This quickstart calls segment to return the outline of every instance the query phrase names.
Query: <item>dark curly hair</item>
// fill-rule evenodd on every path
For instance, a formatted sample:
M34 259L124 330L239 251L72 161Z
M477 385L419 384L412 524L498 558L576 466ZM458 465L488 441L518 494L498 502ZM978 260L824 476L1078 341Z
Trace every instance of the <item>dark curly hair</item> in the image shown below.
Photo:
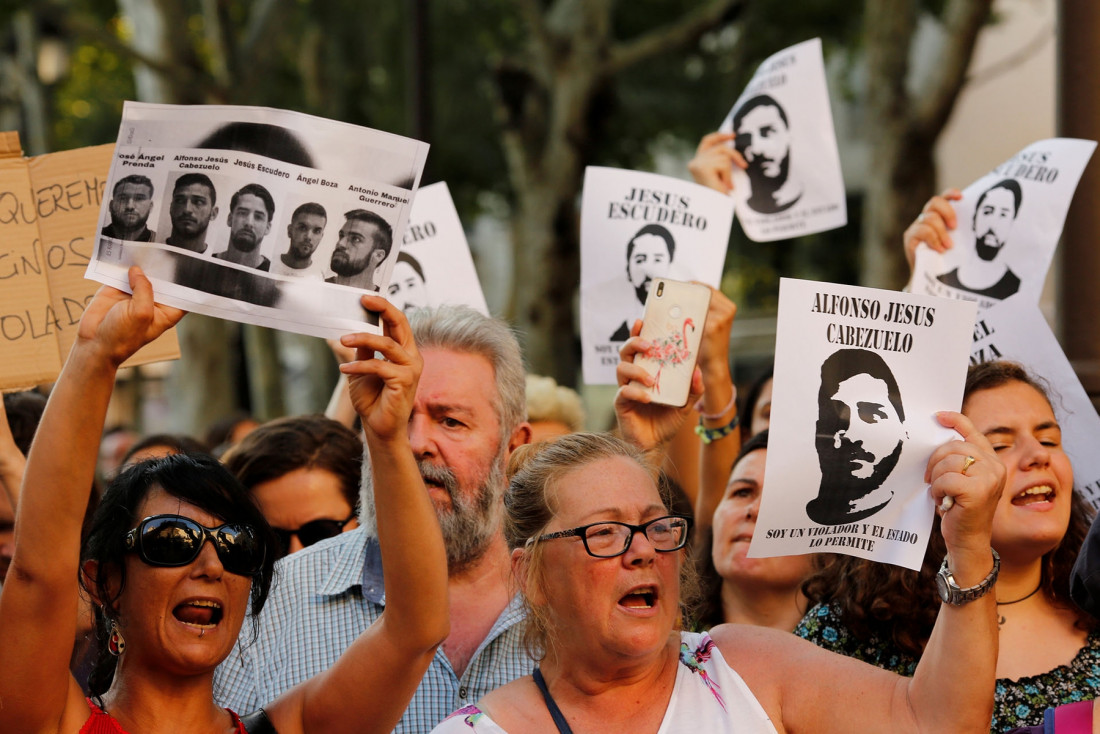
M921 569L917 571L843 555L821 556L815 559L815 572L803 583L803 591L811 602L830 604L855 638L864 641L876 637L915 657L919 657L931 632L940 604L935 588L934 577L946 553L946 546L940 531L940 519L936 517ZM1059 545L1044 555L1042 565L1042 589L1056 605L1073 611L1078 615L1077 626L1092 630L1097 621L1081 610L1069 598L1069 581L1071 570L1089 527L1093 511L1076 490L1072 494L1069 526ZM963 407L974 393L1019 381L1037 390L1052 405L1048 388L1018 364L1005 361L993 361L970 367L966 378Z
M95 610L95 663L88 679L89 694L98 699L110 688L118 659L107 651L110 624L118 618L117 602L126 589L125 535L141 521L136 512L151 490L158 488L227 522L236 522L251 525L265 548L277 548L277 542L268 524L247 490L215 458L202 454L177 454L140 462L126 469L108 486L94 515L81 549L81 567L88 560L95 560L99 567L94 579L80 573L80 584L99 604ZM276 554L267 551L260 569L252 578L250 612L254 620L266 601L271 585ZM117 589L111 590L112 575L118 580Z

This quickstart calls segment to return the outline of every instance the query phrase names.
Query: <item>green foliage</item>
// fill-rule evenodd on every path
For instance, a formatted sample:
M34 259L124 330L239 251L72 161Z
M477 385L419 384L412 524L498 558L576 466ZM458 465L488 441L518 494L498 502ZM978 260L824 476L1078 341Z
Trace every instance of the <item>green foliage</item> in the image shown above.
M241 47L259 2L219 0L228 50L210 41L210 21L200 0L179 0L187 19L184 29L200 86L192 97L227 103L262 105L292 109L411 135L418 122L413 101L413 3L362 3L349 0L285 0L277 2L253 49ZM662 54L627 70L605 88L589 117L591 163L632 168L651 168L655 150L671 147L691 150L702 135L716 128L763 57L813 36L822 36L826 53L858 47L862 21L860 4L826 0L746 0L725 25L684 50ZM516 2L507 0L433 0L428 7L424 82L430 119L422 135L432 146L424 181L447 180L464 220L471 223L491 192L497 201L512 194L500 142L496 91L501 69L528 53L529 29ZM113 141L123 100L134 98L133 60L101 38L69 35L70 71L50 90L53 150ZM785 242L762 244L748 242L735 225L723 285L748 313L773 311L779 273L847 282L855 282L859 202L849 201L849 226L836 232ZM616 38L628 41L676 20L699 7L701 0L635 0L617 3L612 21ZM57 16L59 9L96 20L105 33L126 41L127 30L111 0L38 0L29 4L44 18ZM215 72L223 62L229 69L230 83L224 85ZM1 0L0 13L25 5Z

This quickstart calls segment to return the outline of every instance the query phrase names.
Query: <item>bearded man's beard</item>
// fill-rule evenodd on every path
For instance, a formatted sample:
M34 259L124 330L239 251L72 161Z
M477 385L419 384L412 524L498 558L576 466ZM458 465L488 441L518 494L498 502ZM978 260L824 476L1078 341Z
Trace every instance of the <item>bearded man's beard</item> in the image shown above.
M435 505L446 549L449 575L460 574L482 558L500 525L502 512L501 496L504 488L505 444L493 460L489 470L473 495L463 493L459 487L457 478L450 468L418 459L417 464L423 478L442 487L450 498L450 506ZM368 461L364 461L360 505L360 523L371 537L378 537L374 505L373 483Z

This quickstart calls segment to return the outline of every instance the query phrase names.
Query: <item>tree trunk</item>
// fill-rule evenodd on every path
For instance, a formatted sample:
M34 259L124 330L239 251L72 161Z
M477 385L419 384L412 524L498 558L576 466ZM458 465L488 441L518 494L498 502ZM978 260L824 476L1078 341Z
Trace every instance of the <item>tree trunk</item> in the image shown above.
M991 0L949 0L939 18L946 33L937 54L940 61L926 79L914 81L909 78L909 54L921 4L918 0L866 0L864 32L869 79L867 96L868 128L871 138L871 168L868 178L861 248L861 284L896 290L909 279L902 244L902 234L935 191L936 175L934 148L964 83L978 33L989 15Z

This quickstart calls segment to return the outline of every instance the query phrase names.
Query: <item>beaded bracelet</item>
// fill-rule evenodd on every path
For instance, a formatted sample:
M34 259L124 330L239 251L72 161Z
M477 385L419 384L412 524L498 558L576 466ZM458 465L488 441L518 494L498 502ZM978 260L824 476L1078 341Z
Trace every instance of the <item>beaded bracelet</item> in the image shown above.
M705 445L725 437L734 431L739 426L739 416L735 415L730 423L717 429L706 428L703 424L703 418L700 418L699 423L695 426L694 431L700 438Z

